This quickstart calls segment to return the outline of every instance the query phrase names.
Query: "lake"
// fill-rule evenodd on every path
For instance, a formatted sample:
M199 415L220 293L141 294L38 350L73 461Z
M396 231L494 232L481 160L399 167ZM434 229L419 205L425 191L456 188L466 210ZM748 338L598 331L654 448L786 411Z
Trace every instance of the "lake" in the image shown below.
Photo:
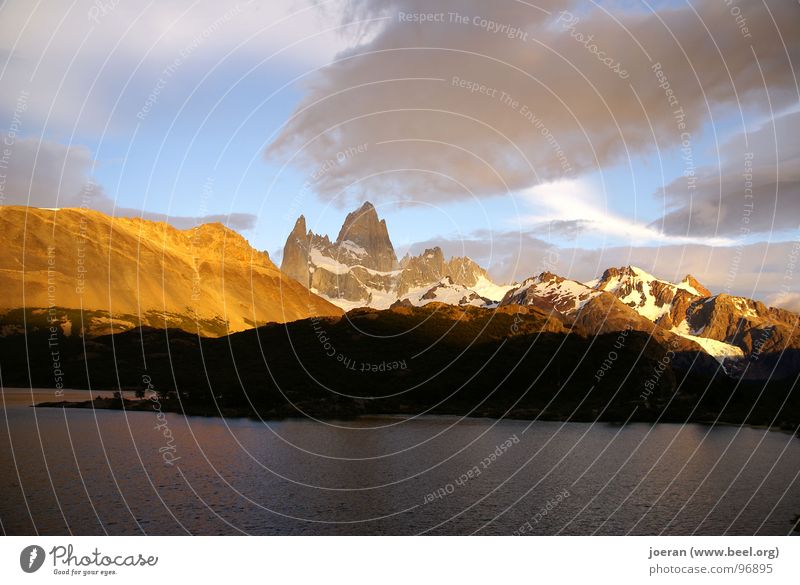
M623 425L428 417L372 417L349 421L272 421L191 417L170 413L132 412L31 407L31 402L55 401L54 390L4 390L0 442L0 517L4 534L82 535L163 534L584 534L686 534L783 535L791 533L794 517L800 513L800 441L789 434L750 428L665 424ZM88 391L68 391L59 399L86 400Z

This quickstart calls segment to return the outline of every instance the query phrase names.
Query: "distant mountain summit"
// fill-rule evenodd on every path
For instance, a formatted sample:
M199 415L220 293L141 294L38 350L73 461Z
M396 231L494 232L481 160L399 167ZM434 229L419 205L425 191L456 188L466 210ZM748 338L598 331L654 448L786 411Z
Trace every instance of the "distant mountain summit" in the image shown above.
M433 288L442 286L441 280L446 278L455 286L463 287L468 297L472 293L490 304L500 300L508 287L499 287L492 282L483 268L467 257L446 258L440 247L428 249L418 256L407 256L398 262L385 220L380 219L373 205L366 201L361 207L347 215L335 241L307 230L305 217L299 217L285 244L281 269L286 274L311 290L345 309L360 307L387 308L398 300L404 299L419 307L431 299L422 299Z

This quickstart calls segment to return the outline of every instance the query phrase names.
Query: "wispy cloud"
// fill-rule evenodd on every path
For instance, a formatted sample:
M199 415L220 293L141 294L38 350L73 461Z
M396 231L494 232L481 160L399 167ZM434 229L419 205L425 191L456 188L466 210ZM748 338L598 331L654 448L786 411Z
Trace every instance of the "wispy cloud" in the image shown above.
M596 192L586 181L577 179L556 181L535 186L518 194L533 212L511 220L525 228L531 228L538 234L549 234L572 238L581 233L591 233L612 238L614 242L624 241L634 245L659 244L697 244L726 245L732 242L728 239L703 236L699 237L668 234L663 232L647 222L613 213L604 204L605 200L601 193Z

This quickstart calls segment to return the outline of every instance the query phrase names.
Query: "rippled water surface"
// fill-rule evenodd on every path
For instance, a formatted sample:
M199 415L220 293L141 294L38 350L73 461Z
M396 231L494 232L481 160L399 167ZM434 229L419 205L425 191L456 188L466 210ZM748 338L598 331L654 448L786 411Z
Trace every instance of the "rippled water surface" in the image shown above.
M31 392L6 390L0 425L0 520L6 534L241 534L510 534L518 531L535 534L788 534L800 509L800 441L788 434L749 428L634 424L624 426L430 417L412 419L388 417L324 423L293 420L267 423L253 420L186 417L170 413L160 420L156 413L31 408ZM41 390L32 400L53 400L53 391ZM87 392L70 391L67 399L85 399Z

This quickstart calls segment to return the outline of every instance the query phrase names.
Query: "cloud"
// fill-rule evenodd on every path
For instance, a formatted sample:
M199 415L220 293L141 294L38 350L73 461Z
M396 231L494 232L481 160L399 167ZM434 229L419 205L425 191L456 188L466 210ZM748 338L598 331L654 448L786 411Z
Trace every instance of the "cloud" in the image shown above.
M148 212L137 212L136 210L122 209L117 209L116 215L127 215L140 217L154 221L165 221L179 229L187 229L200 224L209 223L221 223L232 229L239 231L254 229L256 225L257 215L248 213L215 214L196 217L184 216L171 216Z
M792 293L778 293L771 295L766 299L766 303L770 306L780 307L800 314L800 292L794 292Z
M68 146L52 141L29 138L20 139L12 134L0 134L0 144L5 145L8 153L0 173L0 204L50 208L79 207L94 209L110 215L142 218L157 221L166 221L182 230L203 223L220 222L235 230L247 230L255 227L257 216L249 213L239 213L208 215L197 217L169 215L116 206L115 201L106 194L102 186L94 182L91 176L94 160L89 149L81 145Z
M666 186L663 192L667 205L674 209L651 226L669 233L699 236L725 234L771 233L778 230L800 230L800 112L794 111L777 117L749 135L741 132L721 148L722 163L717 167L699 168L692 190L687 190L687 180L679 179Z
M541 236L549 238L555 237L559 237L564 239L575 240L580 234L592 229L596 225L594 220L579 219L577 220L558 220L552 219L536 226L530 231L535 235Z
M326 63L330 55L345 45L347 39L333 32L321 33L332 23L323 21L312 0L284 0L221 2L210 0L176 0L150 3L84 0L67 3L50 0L34 4L25 0L8 0L2 4L0 23L0 120L11 119L20 95L27 97L28 110L23 123L30 133L54 126L60 131L77 129L84 134L106 132L110 127L130 131L138 122L136 115L166 69L179 61L182 78L168 85L172 96L189 94L206 73L220 63L224 72L235 68L241 61L251 66L254 59L262 60L278 51L281 66L314 67Z
M344 18L385 17L363 44L338 54L336 60L305 85L306 96L264 155L290 161L310 176L339 153L362 144L364 152L318 173L314 187L321 196L345 203L368 195L374 199L463 199L523 189L542 182L577 177L580 173L614 164L632 155L680 146L683 134L698 135L713 113L741 106L748 112L765 111L767 86L772 107L779 108L797 100L792 64L800 58L800 8L792 2L737 3L748 30L742 31L726 3L708 0L661 10L613 10L555 1L535 3L440 0L434 4L421 0L363 0L350 2ZM423 23L418 16L436 14Z
M82 145L66 146L56 142L31 138L18 138L12 134L4 133L0 137L8 152L2 193L4 205L20 205L38 207L80 207L84 200L87 206L99 209L113 204L99 186L94 186L89 177L94 160L89 149Z
M520 216L516 221L523 226L531 226L533 233L543 236L558 236L568 239L575 239L580 234L590 232L639 245L650 243L699 243L720 244L731 243L720 238L696 237L668 234L635 218L628 218L612 212L603 203L603 198L582 179L556 181L538 185L520 193L521 199L527 203L534 213Z
M559 257L557 247L528 232L517 231L513 232L499 232L482 229L465 235L457 239L441 238L433 238L410 245L407 251L413 255L418 255L428 248L438 246L442 248L446 256L467 256L486 269L497 282L507 283L519 280L546 270L553 270Z

